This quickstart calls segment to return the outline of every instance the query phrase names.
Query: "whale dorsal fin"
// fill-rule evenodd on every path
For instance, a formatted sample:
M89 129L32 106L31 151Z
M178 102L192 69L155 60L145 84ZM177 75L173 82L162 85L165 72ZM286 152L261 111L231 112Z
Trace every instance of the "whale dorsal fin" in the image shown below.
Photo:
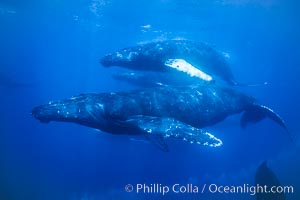
M172 68L187 74L192 77L196 77L201 79L205 81L212 81L212 77L208 74L202 71L198 68L197 68L185 60L183 59L169 59L164 63L165 65L166 66Z
M149 140L157 146L158 145L161 149L165 149L164 139L169 138L181 139L182 140L191 143L202 144L200 145L215 147L222 145L222 141L211 134L203 130L199 129L187 124L177 120L173 118L166 118L151 116L136 115L131 117L125 121L128 125L138 127L146 136L150 138Z

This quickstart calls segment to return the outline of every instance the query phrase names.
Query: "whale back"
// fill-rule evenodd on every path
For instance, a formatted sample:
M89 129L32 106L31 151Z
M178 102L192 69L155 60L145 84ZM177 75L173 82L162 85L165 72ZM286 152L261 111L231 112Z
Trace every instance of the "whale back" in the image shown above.
M173 118L199 128L212 125L223 120L228 116L234 114L244 111L247 107L255 102L255 99L232 89L216 86L212 84L203 84L201 85L174 87L168 86L144 89L126 92L115 93L115 97L106 104L106 109L108 114L115 117L116 115L124 117L135 115L141 115Z

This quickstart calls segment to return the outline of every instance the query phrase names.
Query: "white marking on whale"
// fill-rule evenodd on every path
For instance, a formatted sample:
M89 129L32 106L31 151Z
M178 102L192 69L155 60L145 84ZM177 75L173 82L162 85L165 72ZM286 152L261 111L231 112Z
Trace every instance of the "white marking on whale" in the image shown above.
M203 80L207 81L211 81L212 79L212 77L199 69L195 67L189 63L187 62L183 59L168 59L165 63L166 66L173 68L179 71L184 72L188 74L192 77L197 77Z

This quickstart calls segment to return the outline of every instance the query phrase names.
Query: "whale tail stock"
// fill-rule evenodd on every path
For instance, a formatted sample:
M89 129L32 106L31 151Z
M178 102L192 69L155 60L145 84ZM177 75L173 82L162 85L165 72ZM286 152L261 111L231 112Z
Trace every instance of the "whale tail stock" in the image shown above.
M288 130L284 121L280 116L271 109L266 106L257 104L252 104L243 114L241 120L241 124L242 128L247 128L245 127L249 124L247 123L255 123L265 118L269 118L276 122L279 125L284 128L287 133L288 134L290 139L293 141L293 138L289 130Z

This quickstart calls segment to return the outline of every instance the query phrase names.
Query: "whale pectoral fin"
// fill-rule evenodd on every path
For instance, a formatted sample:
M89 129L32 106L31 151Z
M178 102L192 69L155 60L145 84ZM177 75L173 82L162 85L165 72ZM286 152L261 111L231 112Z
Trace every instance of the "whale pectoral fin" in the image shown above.
M174 138L189 142L189 143L193 143L215 147L222 145L222 141L211 134L201 129L196 128L192 126L177 120L173 118L163 118L159 117L147 116L137 115L139 116L133 116L125 122L133 126L137 126L141 131L145 133L147 137L155 135L161 139L156 140L155 144L160 144L161 147L165 145L161 144L161 140L165 138Z
M183 59L169 59L164 62L165 66L172 68L185 73L192 77L196 77L201 79L205 81L212 81L212 77L208 74L202 71L198 68L194 66L185 60Z
M276 113L271 109L263 105L253 104L255 105L253 105L243 113L241 120L241 124L242 128L246 128L247 124L251 122L254 123L255 123L267 117L271 119L277 123L279 125L285 129L285 130L288 134L291 140L293 140L292 136L288 129L287 128L283 119Z

